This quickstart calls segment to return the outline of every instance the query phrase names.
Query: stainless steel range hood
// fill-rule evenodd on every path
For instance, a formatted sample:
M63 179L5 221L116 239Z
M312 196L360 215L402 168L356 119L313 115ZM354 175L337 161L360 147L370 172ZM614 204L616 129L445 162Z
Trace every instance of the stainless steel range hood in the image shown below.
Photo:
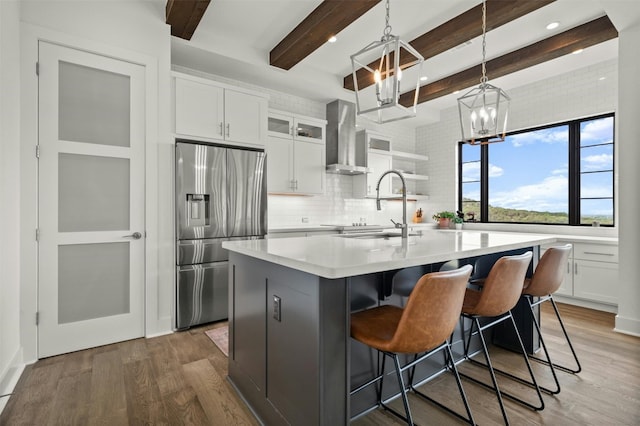
M356 129L355 125L356 107L354 103L338 99L326 105L327 132L326 137L326 169L327 173L333 173L351 175L368 173L371 171L367 167L367 147L362 144L356 144Z

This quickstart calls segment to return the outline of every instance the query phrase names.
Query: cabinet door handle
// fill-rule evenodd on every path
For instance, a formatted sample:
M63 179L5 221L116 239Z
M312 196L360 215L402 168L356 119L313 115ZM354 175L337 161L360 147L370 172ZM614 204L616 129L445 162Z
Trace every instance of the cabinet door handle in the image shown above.
M614 256L614 254L610 253L593 252L585 251L584 254L593 255L610 256Z
M295 188L293 188L297 190L298 188L298 183L297 179L293 182L295 182Z
M294 125L290 126L290 135L293 136L294 134L294 126L292 126Z
M226 137L229 137L230 135L230 125L228 122L226 125Z
M576 263L574 263L574 274L577 275L578 273L578 264Z
M567 262L567 274L570 273L571 269L570 271L570 262Z
M223 122L220 122L219 125L219 130L220 128L219 132L220 136L223 136Z

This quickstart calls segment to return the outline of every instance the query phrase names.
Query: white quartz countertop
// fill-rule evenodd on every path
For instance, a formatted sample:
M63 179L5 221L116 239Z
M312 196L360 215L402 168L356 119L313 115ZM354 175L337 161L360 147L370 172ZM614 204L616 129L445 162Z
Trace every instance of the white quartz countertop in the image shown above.
M428 229L403 241L399 236L386 239L376 238L345 238L339 235L318 236L311 238L289 238L231 241L223 242L223 248L238 253L330 279L339 278L434 263L555 242L558 238L554 235L504 232L492 232L465 230L461 231Z

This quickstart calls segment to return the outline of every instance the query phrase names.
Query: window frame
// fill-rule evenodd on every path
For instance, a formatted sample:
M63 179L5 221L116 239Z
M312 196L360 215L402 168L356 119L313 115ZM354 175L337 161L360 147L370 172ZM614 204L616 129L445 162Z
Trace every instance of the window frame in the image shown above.
M612 193L611 198L613 206L612 212L613 216L611 224L599 224L604 227L616 227L615 155L615 138L616 122L615 111L597 115L509 132L505 136L533 132L567 125L569 130L568 143L568 223L524 222L507 222L489 221L489 150L492 143L479 144L480 154L480 216L475 218L477 223L508 224L522 224L560 226L592 226L592 224L580 223L581 213L580 215L581 199L589 199L581 196L580 192L581 176L580 164L581 160L580 128L582 123L605 118L612 118L612 153L613 157L611 170L612 176ZM458 184L457 205L459 211L463 211L463 147L469 141L458 141ZM605 145L609 144L597 144L588 146ZM610 171L606 169L598 172Z

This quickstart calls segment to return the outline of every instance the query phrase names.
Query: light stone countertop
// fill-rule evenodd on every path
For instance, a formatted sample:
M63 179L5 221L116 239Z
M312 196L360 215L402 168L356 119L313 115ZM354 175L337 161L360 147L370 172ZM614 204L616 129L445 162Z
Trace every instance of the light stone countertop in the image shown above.
M482 255L554 242L558 240L556 235L525 233L473 231L468 229L463 231L426 229L420 235L410 236L404 243L400 237L383 238L348 238L338 235L318 236L311 238L304 237L234 241L224 242L222 247L231 251L312 274L331 279L353 276Z

